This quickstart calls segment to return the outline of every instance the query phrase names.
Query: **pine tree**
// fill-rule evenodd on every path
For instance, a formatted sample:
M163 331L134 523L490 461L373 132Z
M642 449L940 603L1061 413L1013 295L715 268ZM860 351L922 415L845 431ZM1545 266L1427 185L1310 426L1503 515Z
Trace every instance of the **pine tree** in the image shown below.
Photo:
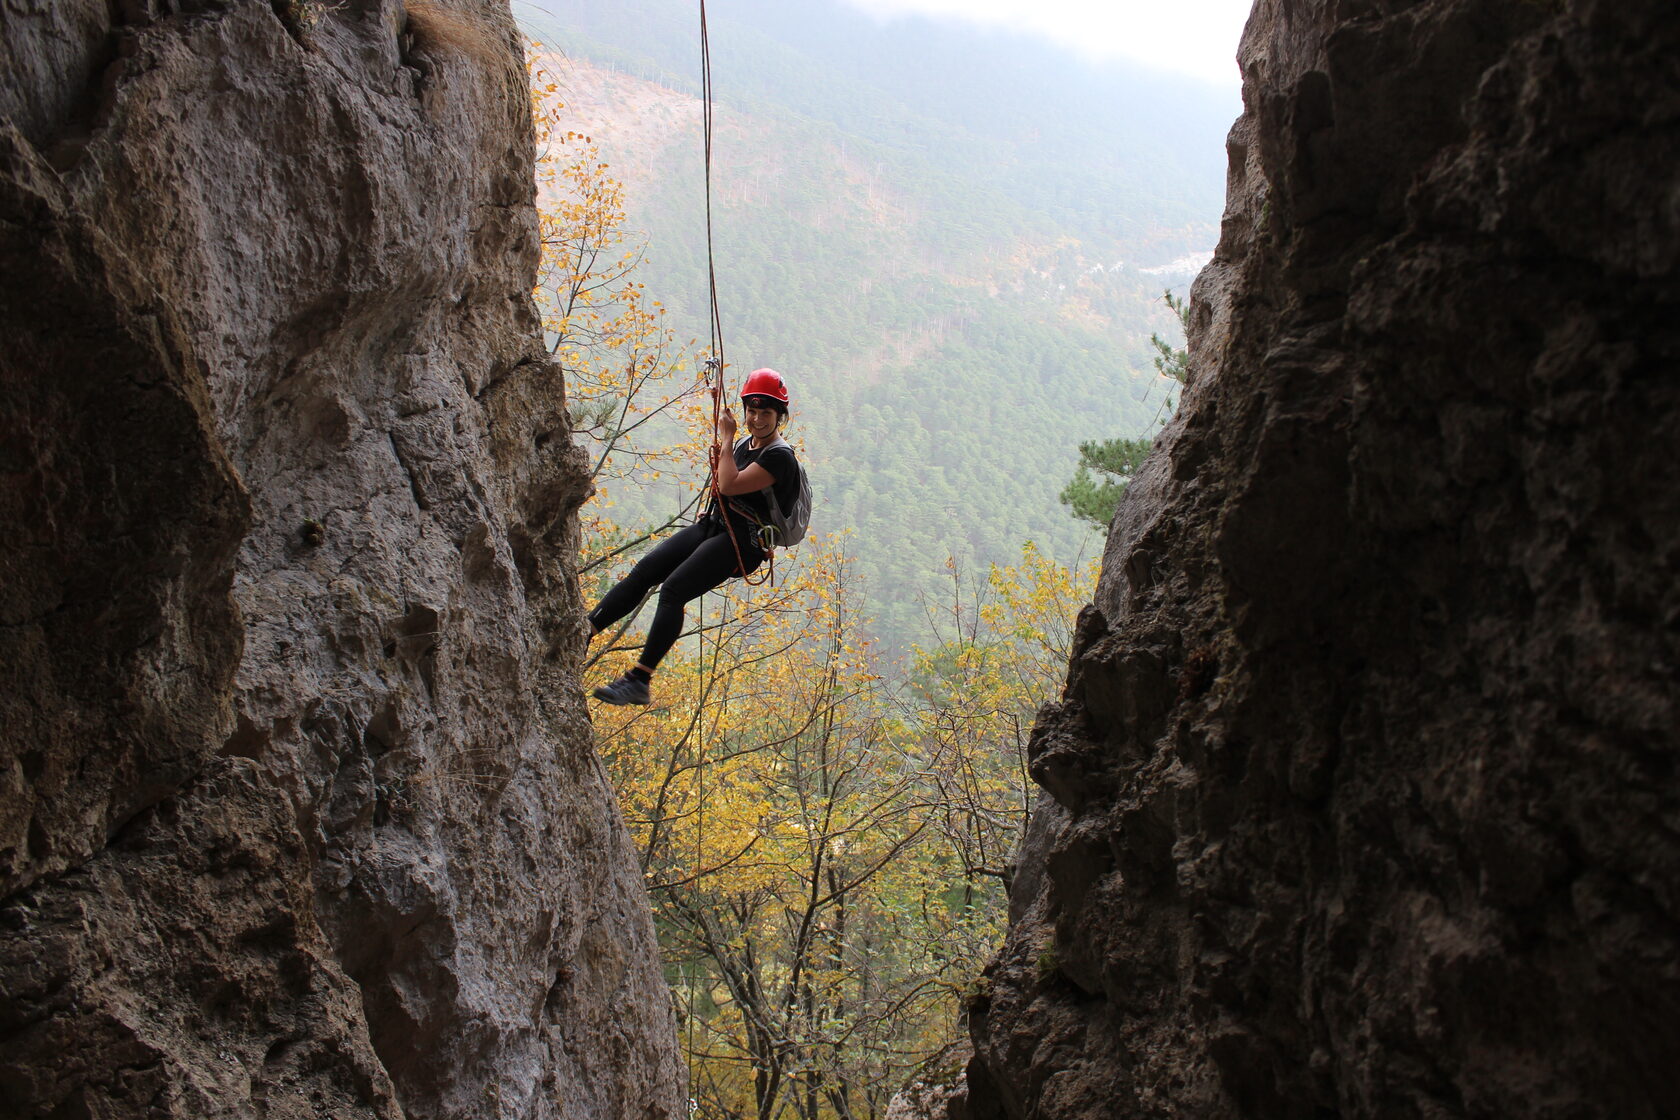
M1137 467L1153 445L1153 440L1117 438L1105 441L1088 441L1080 444L1080 460L1074 476L1060 494L1060 500L1076 517L1094 524L1106 533L1120 498Z
M1092 522L1106 534L1120 499L1133 474L1153 445L1153 439L1116 438L1104 441L1088 441L1080 444L1080 459L1074 476L1058 496L1078 519ZM1158 373L1183 385L1187 376L1187 349L1174 347L1157 333L1152 333L1150 342L1158 355L1152 361ZM1163 293L1164 301L1178 319L1183 330L1189 325L1187 300L1175 296L1169 290Z

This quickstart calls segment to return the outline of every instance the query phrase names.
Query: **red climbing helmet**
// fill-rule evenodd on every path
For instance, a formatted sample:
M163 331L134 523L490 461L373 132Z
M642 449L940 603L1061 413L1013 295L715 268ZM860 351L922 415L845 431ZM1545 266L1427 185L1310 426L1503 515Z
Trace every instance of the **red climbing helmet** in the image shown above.
M741 389L742 399L752 396L767 396L781 403L785 408L789 403L789 395L783 378L777 371L767 368L760 368L748 375Z

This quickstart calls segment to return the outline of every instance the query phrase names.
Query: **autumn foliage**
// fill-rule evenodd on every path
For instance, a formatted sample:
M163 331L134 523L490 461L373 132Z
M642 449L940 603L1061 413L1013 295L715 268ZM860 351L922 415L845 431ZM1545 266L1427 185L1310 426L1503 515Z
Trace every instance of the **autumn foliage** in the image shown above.
M755 588L733 581L689 610L689 631L662 664L649 708L596 708L596 732L639 852L690 1066L690 1096L700 1117L877 1118L912 1074L946 1061L964 1031L963 1007L1004 930L1012 857L1027 811L1026 741L1034 714L1065 676L1072 618L1090 591L1091 571L1061 569L1028 543L1017 563L970 578L950 563L948 601L930 605L939 640L885 680L868 637L869 600L852 575L845 534L815 535L778 559L778 581ZM539 298L581 435L595 456L598 486L607 494L654 471L682 470L699 483L710 435L696 392L702 355L678 345L634 276L639 251L624 237L622 191L586 137L561 129L554 82L534 80L541 137L544 263ZM586 511L585 580L603 587L631 561L648 529L618 525L604 498ZM625 628L596 638L590 662L618 663L640 647L634 615Z
M843 538L813 540L775 588L728 587L708 599L690 637L663 665L650 709L601 708L596 728L634 835L660 927L701 1116L880 1117L893 1092L962 1035L961 1008L1003 931L1011 859L1026 813L1025 749L1032 716L1065 670L1069 623L1086 577L1051 565L1029 545L1018 565L993 568L977 586L964 588L953 571L950 640L920 655L911 681L891 688L873 669L860 592L850 581Z
M696 374L705 356L680 343L669 326L663 306L650 298L634 274L643 249L626 231L622 186L589 136L566 127L559 81L542 63L532 61L530 72L537 147L536 175L542 251L535 294L549 348L564 370L573 431L589 452L594 493L581 514L589 546L580 565L586 572L619 550L642 543L675 521L649 526L621 525L611 512L620 487L648 487L676 468L692 476L704 461L702 428L711 414L701 406L704 386ZM533 45L529 58L541 59L540 45Z

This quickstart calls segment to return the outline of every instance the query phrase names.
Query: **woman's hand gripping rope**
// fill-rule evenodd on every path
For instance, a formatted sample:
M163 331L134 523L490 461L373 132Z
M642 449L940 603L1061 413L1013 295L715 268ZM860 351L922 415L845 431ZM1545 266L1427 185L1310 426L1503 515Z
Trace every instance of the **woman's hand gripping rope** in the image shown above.
M713 388L717 434L722 445L733 446L738 427L737 421L730 406L721 403L722 389L721 383Z
M714 441L710 451L710 483L718 510L724 510L726 495L735 492L739 476L735 464L733 449L738 425L731 409L723 404L724 389L720 378L712 386L714 406ZM737 569L744 583L755 586L774 579L774 551L770 548L764 549L768 563L767 570L759 580L748 576L732 518L725 514L723 520L737 559ZM747 468L751 488L759 489L772 480L761 465L753 464ZM757 483L755 475L763 475L766 483Z

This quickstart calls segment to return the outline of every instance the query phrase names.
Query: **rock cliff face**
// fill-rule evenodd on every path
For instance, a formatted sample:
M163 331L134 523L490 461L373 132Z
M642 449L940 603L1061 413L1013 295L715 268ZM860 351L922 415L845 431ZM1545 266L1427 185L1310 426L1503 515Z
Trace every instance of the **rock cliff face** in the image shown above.
M580 645L572 515L588 486L528 296L537 254L529 118L517 40L504 0L121 0L11 0L0 8L0 847L0 1107L6 1117L676 1117L682 1096L674 1029L636 866L592 742L575 677Z
M1680 808L1675 727L1680 726L1680 192L1680 7L1663 0L1259 0L1241 46L1246 110L1230 136L1230 193L1220 249L1194 291L1192 382L1182 408L1116 516L1096 603L1084 614L1065 699L1043 713L1031 754L1042 794L1024 851L1009 940L974 1006L968 1113L975 1117L1652 1117L1673 1115L1673 1071L1680 1062Z

